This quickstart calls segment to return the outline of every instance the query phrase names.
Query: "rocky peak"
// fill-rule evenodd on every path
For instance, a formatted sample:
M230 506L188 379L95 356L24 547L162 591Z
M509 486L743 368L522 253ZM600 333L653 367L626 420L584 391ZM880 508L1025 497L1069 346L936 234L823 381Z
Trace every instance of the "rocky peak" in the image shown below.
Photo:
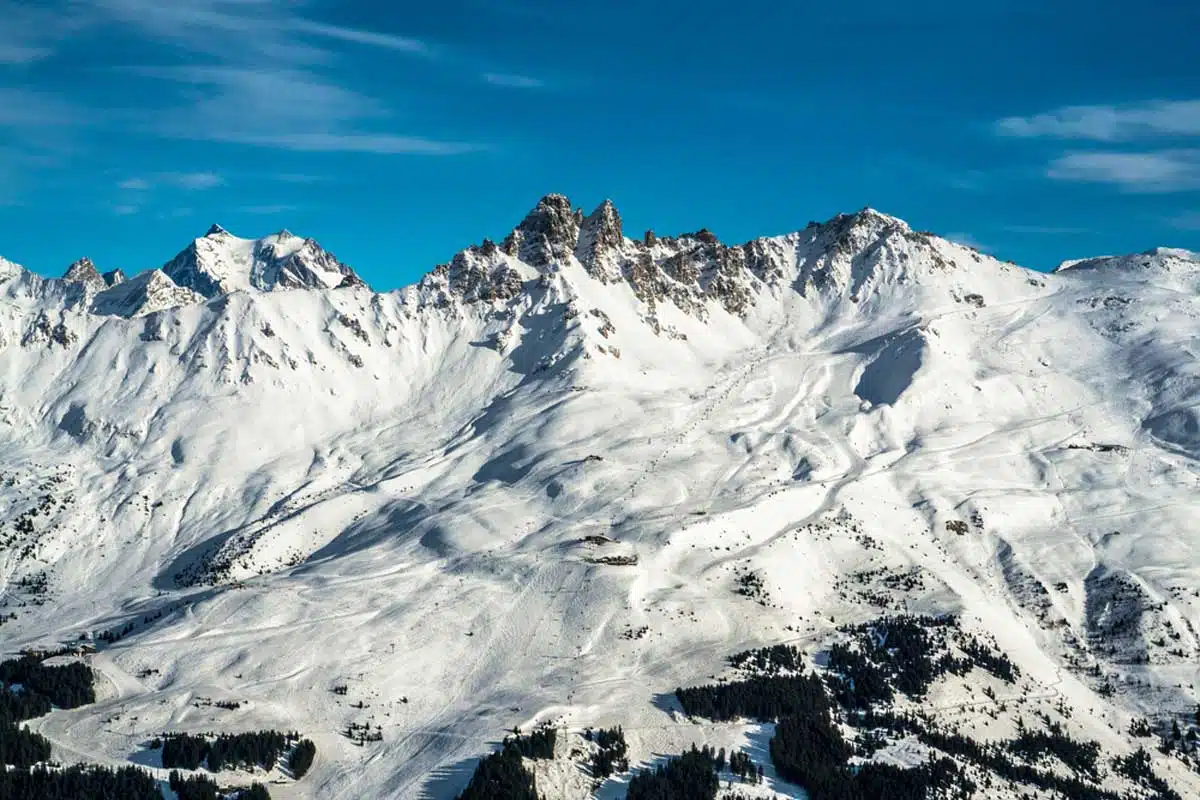
M563 194L544 196L499 248L489 240L462 252L450 263L438 268L425 285L470 302L504 300L518 296L531 286L531 280L553 263L577 261L590 278L605 283L626 283L643 305L647 320L654 328L658 305L669 303L688 314L704 319L716 307L736 316L749 313L761 293L787 287L821 302L860 302L886 286L910 283L957 267L963 257L958 248L933 235L912 230L905 222L867 207L785 235L758 238L736 247L724 243L707 227L675 237L658 236L650 229L641 240L625 239L621 215L609 200L584 217Z
M213 223L204 235L209 237L224 234L228 234L227 230L217 223Z
M611 282L620 279L622 274L620 254L624 241L621 216L614 205L610 200L606 200L582 221L575 251L577 258L591 276L605 282Z
M64 280L70 283L79 283L94 291L101 291L107 287L105 280L91 259L87 257L83 257L70 265L63 277Z
M128 278L124 271L119 268L103 273L103 278L106 286L111 287L127 282Z
M713 232L706 228L702 228L695 233L685 234L680 238L688 238L696 240L709 245L716 245L721 244L717 236Z
M542 198L537 205L505 240L504 251L524 262L539 269L566 258L573 253L579 238L580 218L573 210L569 199L559 194L549 194Z
M147 270L128 280L96 294L91 310L97 314L135 318L178 306L198 304L204 302L204 297L189 288L177 285L170 277L160 270Z
M523 283L520 275L503 254L494 248L487 252L482 248L473 247L456 255L449 266L447 276L451 290L468 300L506 300L517 296L522 291Z

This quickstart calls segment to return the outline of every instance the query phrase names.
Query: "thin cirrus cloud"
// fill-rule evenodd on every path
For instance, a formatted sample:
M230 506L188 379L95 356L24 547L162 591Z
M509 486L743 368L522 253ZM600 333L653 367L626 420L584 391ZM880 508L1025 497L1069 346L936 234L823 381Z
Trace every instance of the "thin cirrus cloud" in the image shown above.
M1057 181L1108 185L1129 193L1165 193L1190 191L1200 188L1200 150L1191 145L1200 137L1200 99L1162 100L1130 105L1074 105L1026 117L1018 116L1004 118L995 123L995 132L1000 136L1027 139L1053 139L1095 143L1105 149L1093 150L1075 149L1061 154L1046 165L1043 175ZM1146 144L1154 140L1171 142L1169 147L1147 148ZM1129 143L1141 143L1141 148L1120 149Z
M212 141L306 152L348 152L386 154L454 155L482 149L477 144L371 130L365 123L388 118L387 108L370 97L323 80L307 71L292 69L263 70L239 66L189 67L152 68L135 70L140 75L203 89L202 99L155 124L157 133L171 138Z
M498 87L521 89L536 89L545 88L545 81L533 77L517 74L493 72L488 72L483 75L485 82Z
M303 18L292 20L291 26L295 31L347 42L383 48L411 54L427 56L433 53L428 44L418 39L407 37L326 24Z
M1115 185L1125 191L1139 193L1165 193L1200 188L1200 149L1178 149L1149 152L1069 152L1051 162L1046 171L1046 176L1057 180Z
M257 215L271 215L289 212L297 210L297 206L281 204L267 205L256 205L243 207L239 209L242 213Z
M1015 116L1001 119L994 125L999 135L1023 138L1047 138L1088 140L1104 142L1126 141L1153 136L1168 137L1183 137L1200 136L1200 100L1160 101L1130 106L1102 105L1069 106L1027 117Z
M135 84L138 80L152 84L140 97L153 98L114 121L76 97L64 105L69 113L52 115L70 126L133 125L139 133L191 141L205 141L303 151L383 154L456 155L486 149L476 143L444 140L429 131L396 130L390 103L357 90L352 79L340 71L348 47L393 52L404 57L431 60L440 56L426 41L389 32L352 28L316 20L310 14L314 2L276 3L275 0L61 0L53 6L66 29L131 36L157 50L169 45L170 60L136 66L101 65ZM57 107L0 102L0 125L12 119L28 128L53 124L50 113ZM34 54L17 52L16 48L59 45L59 40L12 37L0 31L0 59L33 58ZM9 0L0 0L0 12Z
M303 152L352 152L390 155L411 154L438 156L454 155L475 152L485 149L483 145L466 142L454 142L420 137L386 134L322 132L298 133L288 132L256 133L229 131L215 137L225 141L243 144L268 146Z
M118 183L118 189L134 192L142 192L151 190L157 185L163 185L191 191L212 189L224 185L224 179L219 175L209 172L164 172L155 174L152 179L140 178L129 178Z

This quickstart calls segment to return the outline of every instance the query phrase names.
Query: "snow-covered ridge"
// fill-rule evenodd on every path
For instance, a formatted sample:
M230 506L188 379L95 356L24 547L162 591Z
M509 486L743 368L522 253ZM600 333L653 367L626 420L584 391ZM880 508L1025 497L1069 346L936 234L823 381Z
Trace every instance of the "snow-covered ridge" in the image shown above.
M0 260L0 614L5 650L124 631L88 659L102 677L97 704L32 721L63 761L145 762L144 743L165 731L296 729L318 742L318 761L303 782L279 786L282 798L454 798L476 759L513 727L548 722L570 729L624 725L636 765L699 743L765 749L771 726L683 720L669 693L725 674L729 654L785 641L817 655L840 623L869 621L884 612L956 613L971 632L986 631L1021 669L1021 685L979 684L977 673L938 687L925 708L982 742L1006 739L1044 714L1115 755L1146 744L1157 772L1184 796L1200 796L1200 777L1127 732L1136 716L1164 730L1194 713L1200 640L1200 500L1200 370L1193 354L1200 326L1194 258L1168 250L1131 258L1132 269L1086 268L1043 274L1008 265L869 209L743 244L725 244L711 231L629 237L610 202L588 213L549 195L507 235L463 250L412 287L380 294L358 285L306 240L283 233L250 241L215 228L162 269L122 281L83 261L52 281ZM590 778L568 761L544 765L538 783L548 800L582 800L592 794ZM926 751L899 741L888 757L919 764ZM381 739L354 744L344 731L368 723ZM758 797L799 793L770 775ZM975 796L1011 800L1023 792L994 786ZM620 780L605 783L600 798L622 797ZM236 700L236 711L196 701Z
M314 240L299 237L286 230L260 239L244 239L235 236L218 225L213 225L205 236L198 238L162 268L164 273L178 285L188 288L207 298L238 291L254 290L265 291L300 288L320 289L362 285L362 281L353 270L324 249Z
M1055 271L1060 272L1068 270L1106 269L1147 270L1156 269L1168 271L1180 269L1194 270L1200 263L1200 254L1180 248L1156 247L1141 253L1118 256L1106 256L1064 261Z
M975 274L988 281L988 274L1012 270L1007 264L929 233L913 231L904 221L868 208L785 234L729 246L707 229L675 236L661 236L649 231L636 240L625 235L619 210L607 199L588 215L562 195L549 194L498 244L489 239L465 249L431 271L418 285L397 292L414 303L503 302L557 279L587 293L586 282L627 287L652 319L662 303L704 320L715 307L744 318L763 294L789 287L802 295L859 304L889 284L945 284ZM91 300L82 307L96 313L132 317L186 304L201 303L238 291L269 292L285 289L323 290L366 286L358 274L313 240L284 231L257 239L240 238L215 224L156 272L140 274L139 286L154 285L154 301L142 303L130 301L142 291L113 291L127 277L119 269L103 273L86 257L71 266L62 280L83 286ZM1126 259L1173 263L1196 257L1184 251L1162 249ZM1064 262L1059 271L1102 265L1114 260L1106 258Z

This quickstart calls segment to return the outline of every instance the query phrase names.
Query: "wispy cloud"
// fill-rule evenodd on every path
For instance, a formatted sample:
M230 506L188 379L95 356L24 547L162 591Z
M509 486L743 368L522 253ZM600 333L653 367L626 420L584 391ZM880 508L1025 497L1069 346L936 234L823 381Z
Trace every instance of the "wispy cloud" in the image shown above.
M326 24L306 19L296 19L291 22L292 29L300 32L343 41L394 50L415 55L431 55L431 48L424 42L414 38Z
M158 177L162 181L186 190L205 190L215 188L224 184L224 179L219 175L209 172L191 172L185 173L173 172L171 173L160 173Z
M143 95L149 101L110 120L110 127L129 125L138 132L170 138L231 143L307 151L442 155L479 149L474 145L438 139L424 131L395 130L393 110L388 104L351 87L354 81L341 70L345 46L359 45L426 59L436 55L424 41L390 32L345 27L318 21L304 12L315 3L259 0L53 0L46 6L71 23L63 28L113 32L135 37L170 62L121 68L118 74L155 83ZM29 103L24 96L6 97L0 89L0 125L51 126L60 118L67 127L98 124L81 96L61 110L45 103ZM0 34L0 61L8 50L12 58L34 56L16 51L19 46L44 50L57 42ZM184 188L211 188L204 182L180 185ZM0 0L1 14L10 0ZM39 27L50 27L43 17Z
M1195 210L1182 213L1168 219L1167 222L1170 226L1179 230L1190 231L1200 231L1200 210Z
M113 213L119 216L127 216L137 214L140 210L140 206L129 204L120 204L113 207Z
M1069 106L1027 117L1017 116L1001 119L994 126L999 135L1026 138L1084 139L1105 142L1126 141L1150 136L1173 137L1200 136L1200 99L1173 101L1158 101L1137 105L1087 105Z
M488 72L483 75L484 80L490 84L501 87L519 89L536 89L545 88L546 84L543 80L525 75L506 73Z
M309 174L299 173L278 173L270 176L272 179L287 183L304 184L316 183L322 181L322 177Z
M1057 180L1115 185L1128 192L1145 193L1162 193L1200 188L1200 149L1178 149L1147 152L1070 152L1056 159L1047 167L1046 176Z
M51 56L59 44L86 24L77 16L65 15L53 3L37 4L15 0L0 0L0 19L4 20L0 27L0 65L17 66L28 65Z
M162 220L178 219L192 216L194 212L191 208L183 207L163 210L158 211L155 215L155 219Z
M471 143L447 141L418 137L384 134L319 132L305 133L293 133L280 131L272 133L253 133L223 132L206 138L250 145L267 146L303 152L352 152L390 155L411 154L438 156L465 154L482 150L483 146Z
M212 189L224 185L224 179L219 175L209 172L160 172L153 175L151 179L136 177L123 180L118 183L118 188L125 191L136 192L143 192L151 190L157 185L164 185L192 191Z
M294 211L298 208L295 205L276 204L274 205L255 205L243 207L239 209L243 213L259 215L272 215Z
M135 73L203 90L191 106L161 118L156 124L157 132L167 137L270 147L306 152L349 152L387 154L452 155L481 150L478 144L372 130L391 115L386 107L372 98L326 81L306 70L274 68L268 70L237 66L140 68Z

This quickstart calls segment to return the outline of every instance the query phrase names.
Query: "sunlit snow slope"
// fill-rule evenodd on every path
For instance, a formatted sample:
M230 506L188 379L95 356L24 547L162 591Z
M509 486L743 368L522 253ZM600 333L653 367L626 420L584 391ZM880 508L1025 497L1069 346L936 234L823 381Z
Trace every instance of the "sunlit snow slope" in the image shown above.
M34 720L61 761L142 759L142 742L165 730L297 729L318 743L317 765L304 781L271 786L273 797L454 797L478 757L516 724L623 725L640 762L697 742L763 744L761 725L698 725L683 720L668 693L720 673L729 653L778 641L818 647L835 625L879 613L845 585L847 577L873 569L920 572L924 587L901 598L908 610L962 612L963 621L993 634L1044 696L1079 708L1070 726L1114 752L1129 751L1128 719L1194 707L1200 645L1200 366L1200 256L1176 250L1076 262L1048 276L1003 263L870 210L732 248L704 230L678 237L627 238L610 203L585 216L552 194L503 242L469 248L409 289L377 294L316 243L286 234L244 241L216 227L163 268L120 284L99 275L47 281L0 259L0 571L4 651L130 629L90 659L103 678L98 704ZM1200 792L1200 778L1165 757L1156 762L1183 795ZM381 727L382 741L358 747L340 734L350 722ZM760 575L768 603L736 593L739 574ZM199 697L240 701L235 711L193 703ZM966 696L948 695L945 705L960 713ZM563 798L587 795L564 778Z

